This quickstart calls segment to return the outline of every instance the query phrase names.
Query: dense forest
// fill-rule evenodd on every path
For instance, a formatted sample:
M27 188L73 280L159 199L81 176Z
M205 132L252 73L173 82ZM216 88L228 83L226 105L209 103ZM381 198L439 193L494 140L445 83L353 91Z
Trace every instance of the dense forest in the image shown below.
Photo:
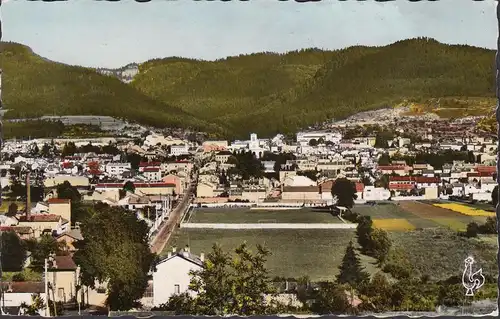
M6 116L11 118L44 115L56 113L61 115L88 114L111 115L161 127L170 126L193 127L227 138L242 138L253 132L263 135L292 132L319 122L343 118L358 112L384 107L392 107L405 101L418 102L433 98L450 97L492 98L495 92L494 51L462 45L446 45L431 39L421 38L401 41L382 47L369 47L357 46L335 51L308 49L281 54L267 52L233 57L215 61L205 61L174 57L148 61L139 66L140 71L129 86L114 78L100 75L89 69L52 62L35 55L29 48L17 44L3 43L0 58L5 74L5 92Z

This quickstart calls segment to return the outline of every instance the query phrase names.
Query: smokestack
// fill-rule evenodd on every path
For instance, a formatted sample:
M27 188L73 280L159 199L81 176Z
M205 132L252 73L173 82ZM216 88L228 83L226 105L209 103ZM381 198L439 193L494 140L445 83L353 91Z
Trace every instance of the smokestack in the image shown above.
M31 203L30 184L30 173L28 170L26 178L26 190L27 194L26 201L26 219L28 220L30 219Z

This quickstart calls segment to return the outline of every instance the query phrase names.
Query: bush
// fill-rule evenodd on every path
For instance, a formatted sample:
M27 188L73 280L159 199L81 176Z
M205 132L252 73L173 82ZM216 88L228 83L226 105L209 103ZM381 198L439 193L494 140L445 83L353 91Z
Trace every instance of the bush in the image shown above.
M387 263L383 268L383 272L389 273L395 278L399 280L405 279L409 279L411 276L412 271L408 268L399 264L394 263L390 262L392 263Z
M479 227L477 223L473 222L472 222L467 225L466 234L466 236L470 238L475 237L479 234Z
M25 281L25 277L23 273L17 273L13 275L12 280L12 281L17 282L23 282Z

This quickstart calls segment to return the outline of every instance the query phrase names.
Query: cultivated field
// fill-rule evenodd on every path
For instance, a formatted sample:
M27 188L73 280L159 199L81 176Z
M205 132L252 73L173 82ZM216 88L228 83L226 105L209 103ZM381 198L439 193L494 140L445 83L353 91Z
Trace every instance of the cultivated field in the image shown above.
M185 222L196 223L283 223L343 223L339 218L327 212L318 212L306 208L302 209L284 210L252 210L248 208L205 208L199 209L197 208L192 210L191 215L186 218Z
M257 243L265 245L273 253L268 259L267 265L271 276L298 277L307 275L313 280L332 280L337 273L338 269L349 241L356 242L354 230L234 230L217 230L179 229L172 238L171 244L164 253L170 250L173 245L180 249L189 244L192 253L198 254L210 252L212 245L217 242L223 246L224 250L229 250L246 241L253 252ZM373 271L374 266L367 262L367 271L371 266Z
M469 216L447 209L424 203L411 201L403 201L399 206L406 211L424 220L432 222L437 226L444 226L456 231L464 231L466 228L468 223L472 222L483 223L486 221L486 217L476 216Z

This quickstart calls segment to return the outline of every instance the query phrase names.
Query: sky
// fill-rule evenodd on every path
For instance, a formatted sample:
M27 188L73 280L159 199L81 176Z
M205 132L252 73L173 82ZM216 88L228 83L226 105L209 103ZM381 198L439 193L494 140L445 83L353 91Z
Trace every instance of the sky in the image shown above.
M266 51L282 52L313 47L333 50L355 45L386 45L399 40L422 36L431 37L441 42L453 44L465 44L496 49L498 30L494 0L479 2L468 0L442 0L434 2L423 1L417 3L401 0L389 2L324 0L320 2L300 3L293 1L263 0L235 1L153 0L148 3L138 3L132 0L113 2L82 0L70 0L63 2L49 2L18 0L4 0L1 8L3 41L11 41L28 45L38 54L52 60L69 64L90 67L118 68L132 62L140 63L150 59L177 56L210 60L236 55Z

